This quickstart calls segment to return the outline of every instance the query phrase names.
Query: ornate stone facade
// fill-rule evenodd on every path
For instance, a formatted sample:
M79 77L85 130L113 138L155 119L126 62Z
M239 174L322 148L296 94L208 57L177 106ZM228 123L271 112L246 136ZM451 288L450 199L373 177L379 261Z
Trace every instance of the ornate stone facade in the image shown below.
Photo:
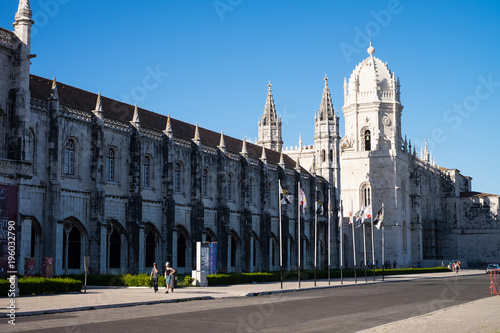
M294 197L293 202L282 209L283 265L285 270L298 268L298 235L297 189L300 182L310 204L301 218L302 268L314 268L315 200L321 201L326 211L330 189L332 207L339 207L339 198L343 199L346 249L352 241L345 222L350 202L357 208L373 201L374 210L384 202L386 209L386 256L400 263L457 258L478 262L492 261L499 253L498 196L470 193L470 179L453 170L436 167L427 151L420 158L401 135L401 112L399 81L373 53L356 68L345 88L346 133L341 143L338 113L333 109L327 77L318 113L315 117L315 145L282 150L281 122L277 117L270 84L263 116L259 120L259 146L190 124L70 86L30 74L30 52L31 12L28 1L21 1L14 32L0 29L0 120L3 134L0 143L0 186L16 186L18 193L18 262L34 256L40 272L42 257L54 257L55 274L83 272L83 256L90 256L90 268L93 273L147 272L154 261L169 261L181 272L190 272L195 266L196 241L218 242L218 268L219 272L270 271L279 269L279 181ZM332 267L339 266L339 232L334 211L330 236L326 214L318 217L318 268L327 268L329 236ZM376 234L375 241L378 260L380 235ZM346 250L347 265L352 266L352 260Z

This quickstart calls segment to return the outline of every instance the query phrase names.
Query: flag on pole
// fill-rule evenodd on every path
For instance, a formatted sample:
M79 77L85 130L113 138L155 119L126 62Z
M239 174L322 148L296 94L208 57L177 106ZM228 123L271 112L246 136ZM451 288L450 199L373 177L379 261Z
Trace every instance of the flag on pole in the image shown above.
M382 227L384 216L384 205L382 202L382 206L381 208L377 214L374 220L373 221L375 227L380 230L381 225Z
M355 213L354 218L356 228L362 227L361 226L363 222L362 216L363 212L363 208Z
M353 222L354 218L353 213L354 215L353 208L353 203L351 199L351 207L349 213L349 224L351 224L352 225L354 221Z
M341 205L338 211L339 221L339 227L341 227L343 223L343 211L342 202Z
M279 187L280 193L280 200L282 205L286 205L291 203L293 200L293 195L289 194L287 190L282 188L280 183Z
M317 207L316 209L316 213L319 215L323 215L324 213L323 203L318 199L316 203Z
M307 206L307 201L306 196L302 188L299 188L299 198L300 206L302 207L302 211L304 215L305 214L305 210Z
M364 208L362 214L362 221L363 223L365 219L366 220L371 219L372 215L372 208L371 204L365 207Z
M331 200L329 200L328 207L328 214L329 212L330 216L333 216L334 214L333 208L332 207Z

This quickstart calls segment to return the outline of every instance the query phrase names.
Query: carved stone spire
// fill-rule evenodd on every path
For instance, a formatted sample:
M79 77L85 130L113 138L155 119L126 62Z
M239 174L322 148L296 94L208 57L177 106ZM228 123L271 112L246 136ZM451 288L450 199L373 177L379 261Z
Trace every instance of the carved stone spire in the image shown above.
M174 137L173 136L173 133L171 125L170 115L168 114L165 130L163 132L170 138Z
M322 97L320 108L318 112L318 116L319 120L320 121L328 119L333 119L334 115L334 111L331 97L328 85L328 78L326 74L324 79L325 83L323 92Z
M247 158L248 156L247 146L246 143L246 137L245 137L242 142L242 149L240 153L244 158Z
M297 158L296 163L295 170L300 173L301 172L301 168L299 158Z
M302 136L300 132L299 135L299 149L302 150L303 141L302 140Z
M220 142L218 147L225 155L226 151L226 147L225 144L223 131L221 131L221 132Z
M261 161L267 164L266 148L264 147L262 147L262 154L260 160L261 158Z
M138 129L140 129L141 125L139 115L138 108L137 104L135 104L134 113L132 121L130 123L135 127Z
M51 113L58 114L59 114L59 112L60 104L56 79L55 76L52 82L52 85L50 93L50 96L48 100L48 107Z
M283 156L283 152L281 152L280 155L279 166L283 169L285 169L285 165Z
M430 156L429 152L427 139L425 139L425 147L423 159L427 162L431 161L429 159L429 154Z
M201 143L201 141L199 131L199 127L197 122L196 125L194 137L192 140L198 145L202 144Z
M58 94L57 86L56 77L54 77L52 83L50 97L51 100L57 100L59 99Z
M104 120L102 102L101 98L101 94L99 91L96 103L96 106L93 112L100 121L102 121Z
M19 0L18 10L15 16L16 21L25 20L31 20L32 16L32 12L30 8L30 4L29 0Z
M271 84L269 81L268 88L268 92L266 102L263 115L259 118L258 131L258 139L257 144L276 151L281 151L283 143L281 133L281 121L277 114L271 89Z

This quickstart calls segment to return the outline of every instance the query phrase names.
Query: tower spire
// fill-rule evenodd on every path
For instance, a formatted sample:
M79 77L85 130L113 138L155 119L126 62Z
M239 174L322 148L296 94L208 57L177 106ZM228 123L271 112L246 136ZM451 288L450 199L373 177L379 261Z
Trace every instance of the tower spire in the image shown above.
M269 80L268 87L268 92L267 97L263 115L259 118L259 122L258 139L257 144L258 144L272 150L281 151L283 143L281 133L281 121L277 114L272 92L271 88L272 86Z
M19 0L18 10L15 16L16 21L27 20L31 20L32 16L32 12L30 6L30 1L28 0Z
M325 75L324 81L325 81L320 108L318 112L318 119L320 120L333 119L334 115L334 112L332 102L331 95L329 90L328 81L329 80L326 74Z

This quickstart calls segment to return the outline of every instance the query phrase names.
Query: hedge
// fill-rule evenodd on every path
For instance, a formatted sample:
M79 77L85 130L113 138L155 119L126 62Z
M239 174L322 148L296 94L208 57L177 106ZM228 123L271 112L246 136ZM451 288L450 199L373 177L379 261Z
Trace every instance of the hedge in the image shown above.
M81 281L69 278L54 278L50 279L39 277L21 277L18 281L19 294L22 295L45 294L52 294L72 292L79 292L83 286ZM8 296L10 285L10 281L5 279L0 279L0 296Z

